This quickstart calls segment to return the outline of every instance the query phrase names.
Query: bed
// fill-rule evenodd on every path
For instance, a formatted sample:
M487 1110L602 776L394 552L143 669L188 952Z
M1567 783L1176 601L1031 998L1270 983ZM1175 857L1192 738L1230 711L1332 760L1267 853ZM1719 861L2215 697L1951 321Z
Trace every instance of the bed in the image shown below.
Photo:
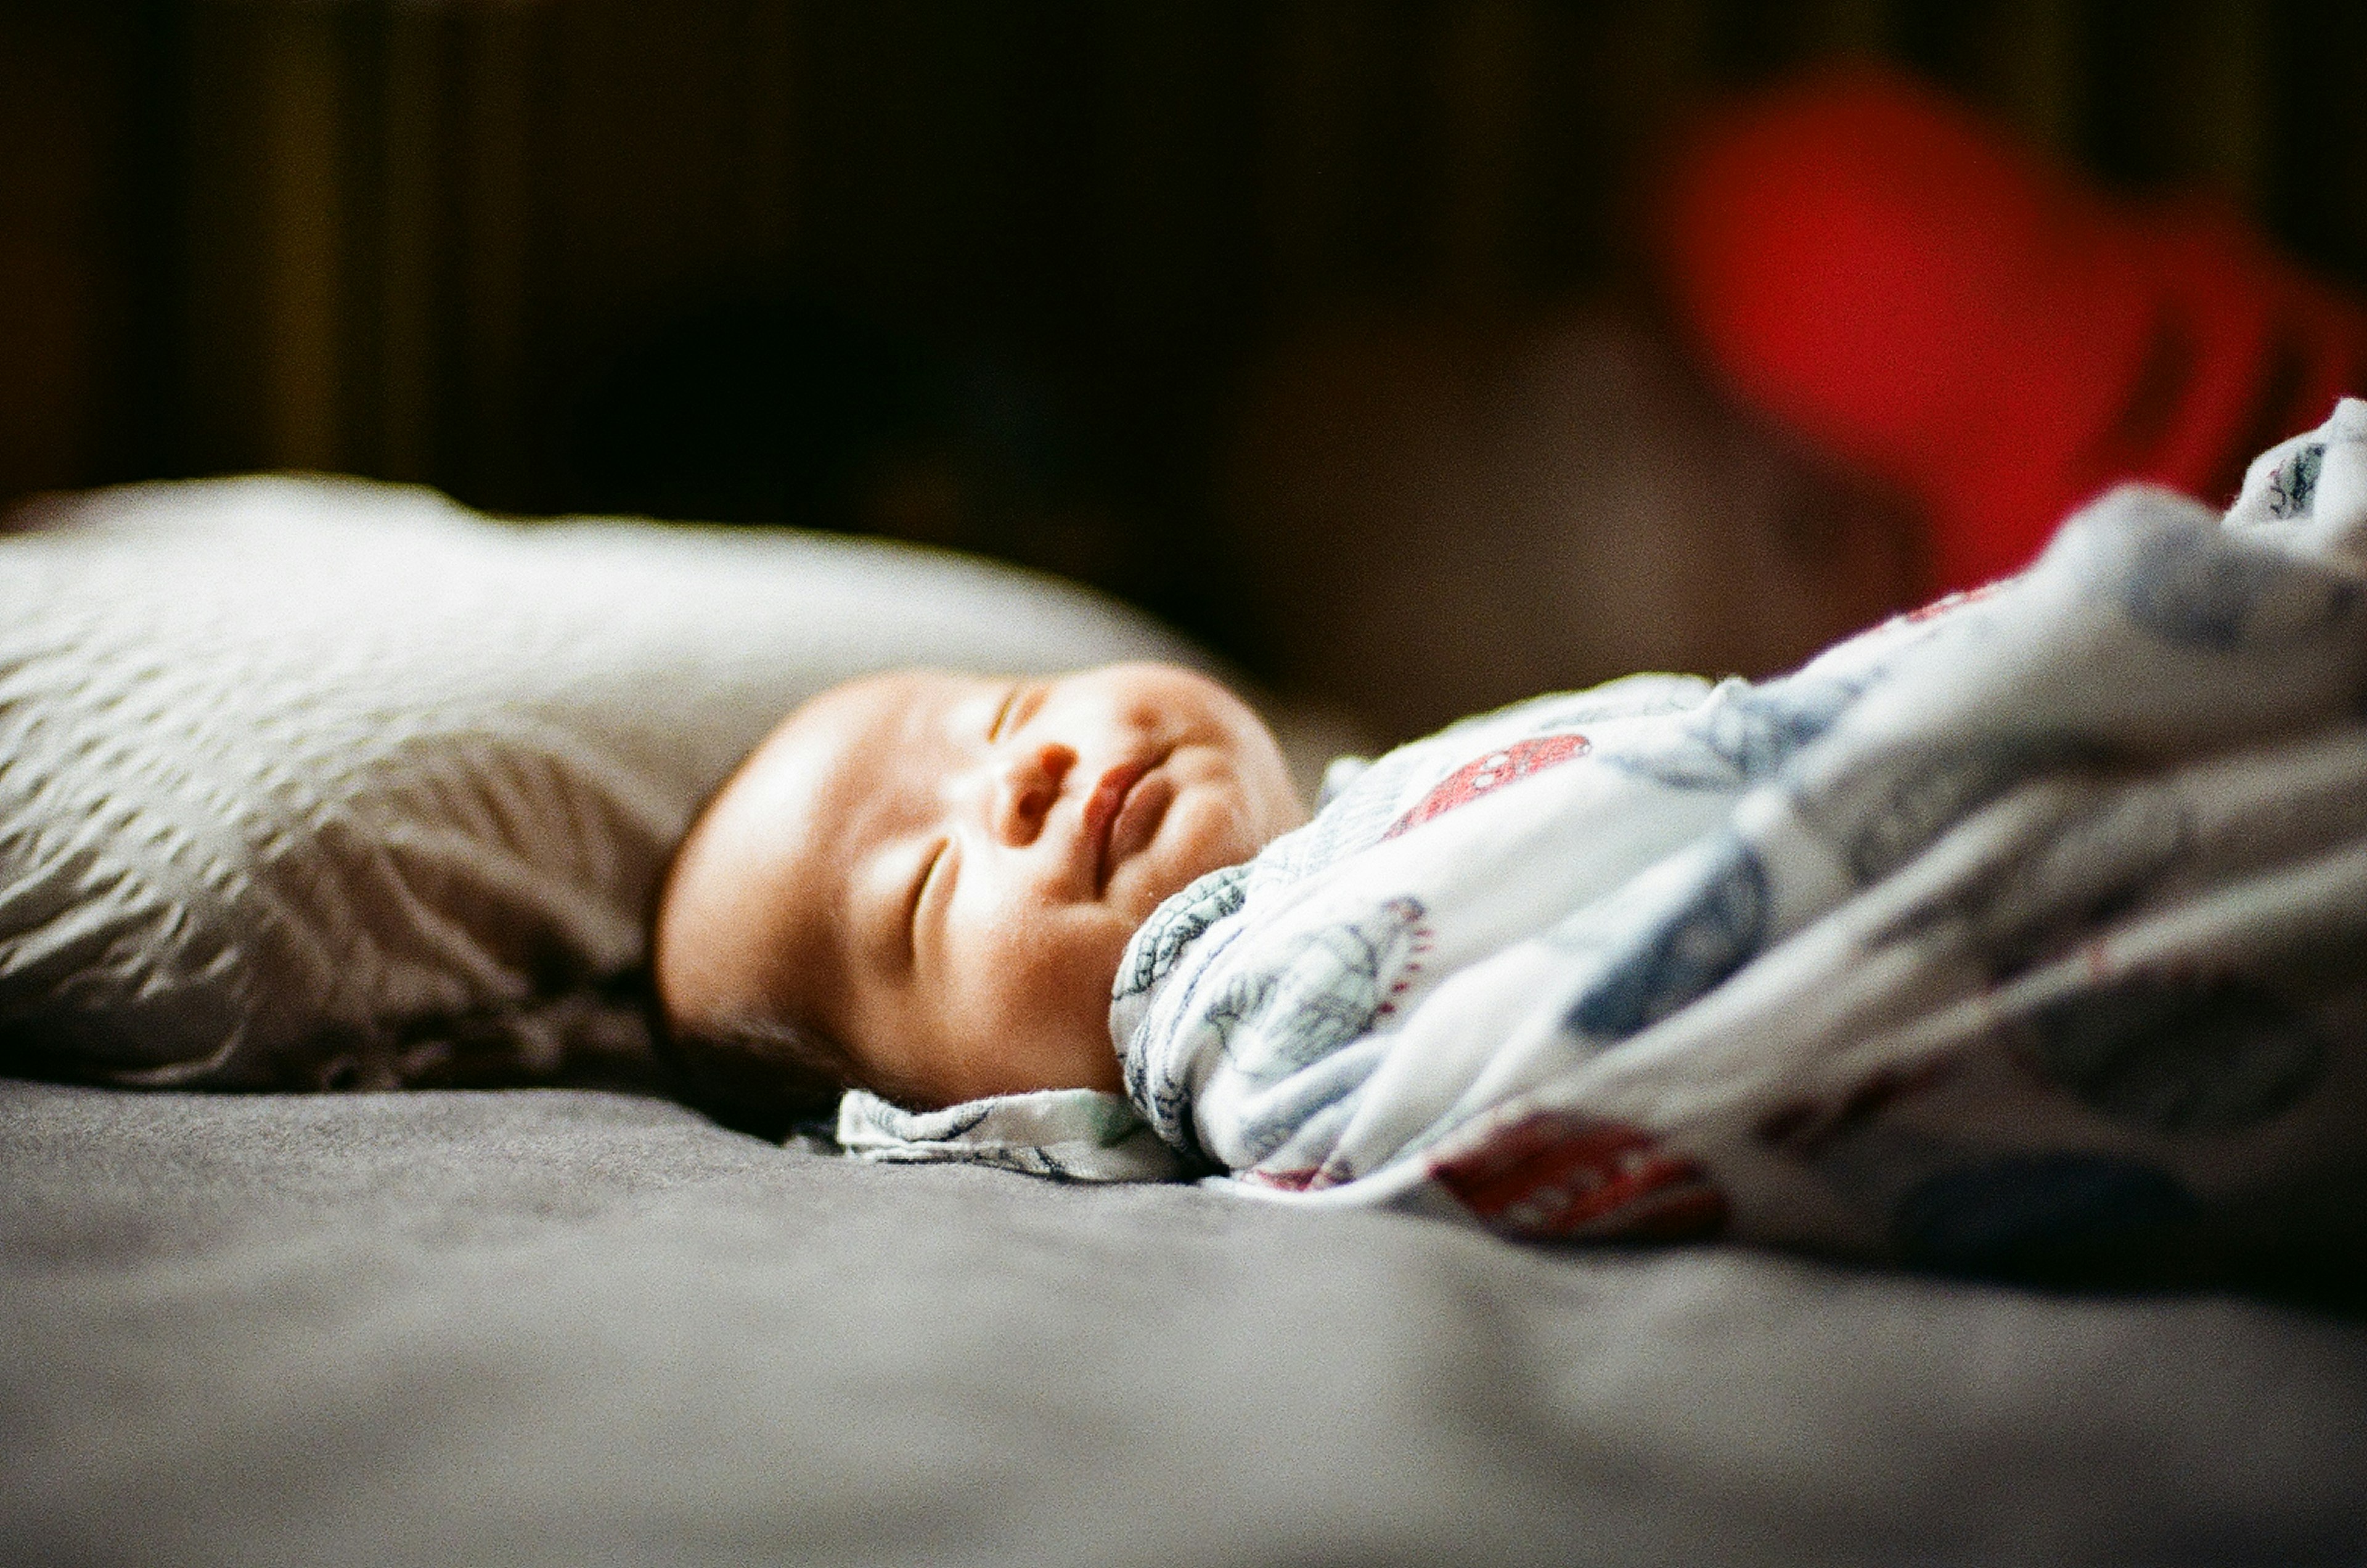
M722 1128L656 1093L631 982L641 895L673 830L773 714L838 675L894 661L1035 667L1191 651L1117 607L973 563L841 542L603 523L493 525L416 490L263 479L104 493L51 503L0 545L0 1291L12 1339L1 1381L0 1560L28 1562L1332 1563L2357 1561L2367 1552L2367 1325L2354 1303L2218 1292L2064 1294L1846 1269L1736 1248L1563 1249L1521 1246L1403 1213L1295 1213L1191 1186L1082 1188L975 1168L866 1166L804 1137L781 1146Z

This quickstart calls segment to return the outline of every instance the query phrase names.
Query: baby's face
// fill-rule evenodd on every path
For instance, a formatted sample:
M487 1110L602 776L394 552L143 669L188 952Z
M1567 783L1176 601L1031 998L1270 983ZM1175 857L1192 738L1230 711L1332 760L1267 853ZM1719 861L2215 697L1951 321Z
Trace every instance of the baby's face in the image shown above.
M1039 681L907 671L837 687L794 714L742 766L684 846L661 918L656 962L660 993L674 1019L737 1017L816 1024L846 1049L862 1081L910 1104L933 1105L1038 1089L1120 1087L1106 1021L1111 987L1127 939L1162 900L1207 871L1245 860L1304 817L1272 736L1240 700L1204 676L1167 665L1118 665Z

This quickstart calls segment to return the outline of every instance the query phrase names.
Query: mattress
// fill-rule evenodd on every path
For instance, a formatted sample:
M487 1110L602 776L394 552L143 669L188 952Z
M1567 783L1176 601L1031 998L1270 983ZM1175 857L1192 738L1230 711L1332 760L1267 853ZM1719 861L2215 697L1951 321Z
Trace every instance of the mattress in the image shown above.
M1084 1189L977 1168L882 1168L737 1135L666 1101L574 1089L292 1096L145 1093L0 1080L1 1561L27 1563L662 1563L1229 1564L1950 1562L2354 1562L2367 1556L2367 1320L2222 1293L2084 1297L1835 1268L1718 1247L1629 1251L1536 1249L1406 1214L1293 1213L1189 1186Z

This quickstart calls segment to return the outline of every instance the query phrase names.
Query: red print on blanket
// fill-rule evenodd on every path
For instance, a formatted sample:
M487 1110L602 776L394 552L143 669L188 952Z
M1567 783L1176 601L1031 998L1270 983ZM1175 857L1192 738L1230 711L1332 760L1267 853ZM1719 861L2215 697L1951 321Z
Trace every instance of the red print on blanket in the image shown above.
M1727 1201L1696 1160L1659 1151L1654 1137L1630 1127L1569 1111L1538 1111L1505 1125L1489 1128L1463 1148L1433 1157L1429 1174L1478 1218L1499 1231L1531 1237L1680 1239L1713 1235L1727 1222Z
M1446 812L1489 794L1504 785L1557 764L1582 756L1591 748L1584 736L1573 733L1525 739L1492 751L1457 770L1430 792L1383 836L1390 840Z

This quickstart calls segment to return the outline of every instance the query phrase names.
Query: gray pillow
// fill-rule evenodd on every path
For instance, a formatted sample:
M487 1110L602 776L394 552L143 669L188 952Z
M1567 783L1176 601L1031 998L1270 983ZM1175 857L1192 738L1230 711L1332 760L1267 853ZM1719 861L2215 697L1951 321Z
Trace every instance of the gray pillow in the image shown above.
M1193 649L1131 613L1077 589L966 558L870 541L612 521L497 524L424 490L345 480L255 478L137 487L52 501L0 544L0 1070L151 1085L315 1087L533 1077L647 1052L636 999L645 906L667 852L700 800L787 708L841 678L900 663L1044 671L1121 658L1194 659Z

